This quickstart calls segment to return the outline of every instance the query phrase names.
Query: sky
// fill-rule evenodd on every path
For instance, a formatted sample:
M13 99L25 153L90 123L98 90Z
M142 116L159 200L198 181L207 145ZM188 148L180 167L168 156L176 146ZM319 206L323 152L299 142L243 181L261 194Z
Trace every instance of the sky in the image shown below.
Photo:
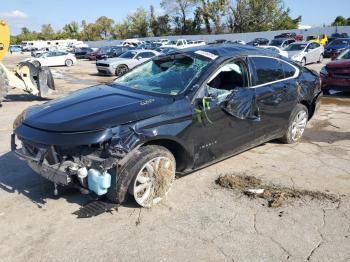
M101 1L77 0L0 0L0 19L4 19L9 22L12 36L18 34L21 27L27 27L31 30L40 31L42 24L51 24L55 30L61 29L68 22L85 20L88 22L93 22L99 17L104 15L113 19L117 22L121 22L126 16L134 11L139 7L143 7L148 11L150 5L154 5L157 13L162 14L162 10L160 7L160 0L105 0ZM328 25L339 15L346 17L350 17L350 0L284 0L285 6L290 8L292 17L302 16L302 25L321 26L324 24Z

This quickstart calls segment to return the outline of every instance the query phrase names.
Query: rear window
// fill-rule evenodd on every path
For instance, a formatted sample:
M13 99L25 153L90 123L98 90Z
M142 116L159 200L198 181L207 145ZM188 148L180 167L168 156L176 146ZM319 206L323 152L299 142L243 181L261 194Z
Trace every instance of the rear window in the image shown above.
M255 85L260 85L280 80L285 78L285 75L283 70L282 65L279 60L273 58L265 57L253 57L251 58L253 69L254 67L255 75L253 83Z

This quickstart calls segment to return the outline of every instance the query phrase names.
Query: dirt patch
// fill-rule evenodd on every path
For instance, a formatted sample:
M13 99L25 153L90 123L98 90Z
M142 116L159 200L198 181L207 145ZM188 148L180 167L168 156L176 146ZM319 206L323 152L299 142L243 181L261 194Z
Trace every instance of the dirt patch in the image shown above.
M327 96L322 98L321 103L323 105L329 105L346 106L350 106L350 100L345 98L341 98L331 97Z
M274 208L281 207L289 199L300 199L306 197L311 198L309 199L326 200L332 202L332 203L339 202L339 198L337 196L317 191L302 190L270 184L263 183L263 181L255 177L242 174L234 175L233 173L228 175L224 175L219 177L216 181L217 184L223 187L231 189L235 191L243 194L252 198L261 198L267 200L267 206Z
M159 165L160 165L159 169L155 175L154 192L155 197L162 197L166 194L170 187L171 183L172 183L174 178L173 179L172 167L166 167L162 162L166 160L162 159Z

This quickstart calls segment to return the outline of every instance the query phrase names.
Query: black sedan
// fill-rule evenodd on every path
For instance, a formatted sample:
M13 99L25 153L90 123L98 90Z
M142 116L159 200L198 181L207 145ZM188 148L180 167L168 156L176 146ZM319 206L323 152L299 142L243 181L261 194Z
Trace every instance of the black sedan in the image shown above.
M96 60L108 59L109 58L118 57L125 52L129 50L134 49L134 47L122 46L111 46L109 47L104 47L99 50L96 55Z
M18 116L14 123L14 132L12 136L12 149L21 159L25 159L31 168L55 184L78 187L84 192L89 191L99 195L105 195L110 200L121 204L130 193L139 205L149 207L159 202L167 193L174 179L176 171L186 173L241 152L273 139L279 139L286 143L295 143L300 140L308 122L318 108L321 95L320 80L318 74L270 52L252 47L240 45L219 46L203 46L180 50L156 57L136 67L111 83L95 86L81 90L62 98L31 107ZM21 142L21 147L17 147L17 142Z
M247 43L247 45L257 46L262 45L267 45L269 42L269 40L265 38L255 38L255 39Z

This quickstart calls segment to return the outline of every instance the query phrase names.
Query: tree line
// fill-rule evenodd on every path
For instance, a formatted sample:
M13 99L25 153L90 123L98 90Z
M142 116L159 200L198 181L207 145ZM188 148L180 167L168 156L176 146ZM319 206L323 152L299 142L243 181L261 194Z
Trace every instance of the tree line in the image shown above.
M111 18L104 16L99 17L95 22L89 23L84 20L80 22L73 21L65 25L61 30L55 31L50 24L43 24L40 32L31 31L26 27L21 28L21 34L12 37L12 43L19 43L26 40L40 40L72 38L87 41L92 41L108 39L123 39L137 37L200 34L209 34L254 32L287 29L296 29L301 20L300 16L293 19L290 15L290 9L285 7L283 0L170 0L162 0L160 6L164 11L164 15L157 15L154 6L150 6L148 11L141 7L128 16L121 22L117 23Z

